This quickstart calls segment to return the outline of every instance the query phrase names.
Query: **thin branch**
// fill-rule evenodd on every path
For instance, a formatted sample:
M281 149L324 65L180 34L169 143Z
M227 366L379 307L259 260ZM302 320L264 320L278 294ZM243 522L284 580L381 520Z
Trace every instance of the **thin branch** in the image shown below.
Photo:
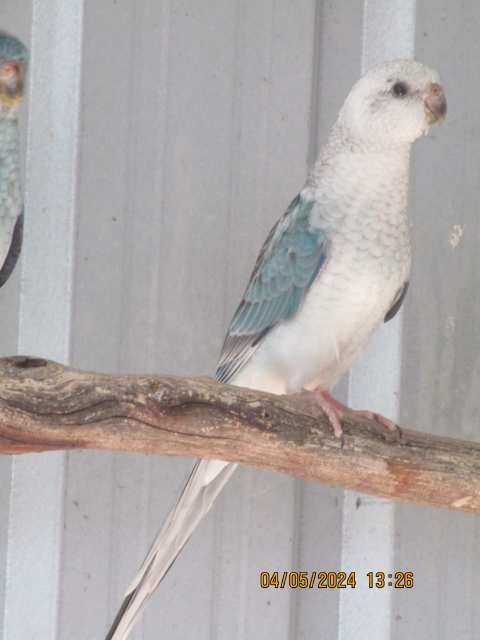
M103 449L182 456L193 456L237 461L303 478L402 501L480 513L480 445L406 430L391 433L366 420L350 420L345 423L343 441L336 439L322 412L315 404L221 384L207 378L186 378L167 376L115 376L79 371L37 358L18 357L0 359L0 453L22 453L64 449Z

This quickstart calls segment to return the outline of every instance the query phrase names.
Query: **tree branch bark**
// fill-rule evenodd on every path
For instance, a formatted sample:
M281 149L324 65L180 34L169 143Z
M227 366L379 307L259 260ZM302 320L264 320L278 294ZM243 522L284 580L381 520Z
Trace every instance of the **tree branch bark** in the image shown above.
M14 357L0 359L0 453L11 454L66 449L103 449L182 456L195 456L241 462L303 478L393 499L463 511L480 512L480 445L401 429L396 433L391 433L364 419L345 421L343 441L336 439L323 413L315 404L294 399L220 384L208 378L194 378L143 376L115 376L79 371L37 358Z

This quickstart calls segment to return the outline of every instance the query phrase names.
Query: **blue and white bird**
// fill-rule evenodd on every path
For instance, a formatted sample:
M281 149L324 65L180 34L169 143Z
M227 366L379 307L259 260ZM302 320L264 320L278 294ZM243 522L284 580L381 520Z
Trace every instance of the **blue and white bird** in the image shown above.
M395 315L407 291L411 258L407 205L410 154L412 143L446 115L446 100L436 72L412 59L387 62L369 71L352 87L329 137L303 188L271 231L262 248L243 297L230 325L219 361L216 376L219 381L278 394L298 393L308 389L324 410L337 437L342 435L341 419L352 410L333 399L329 392L361 352L375 328ZM213 460L200 460L195 466L179 500L154 542L115 619L106 640L125 640L145 602L165 575L194 530L236 468L236 464ZM362 412L389 428L392 423L377 414Z
M23 203L20 176L18 115L23 96L24 84L27 69L28 55L26 47L17 39L0 31L0 287L4 285L10 276L16 264L21 250L23 231Z

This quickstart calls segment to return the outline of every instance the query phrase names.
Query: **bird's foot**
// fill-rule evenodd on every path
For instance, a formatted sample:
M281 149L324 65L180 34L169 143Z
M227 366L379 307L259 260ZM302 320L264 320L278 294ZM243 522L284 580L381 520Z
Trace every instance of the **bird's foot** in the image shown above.
M341 422L344 415L343 405L335 400L328 392L318 390L310 391L305 390L295 395L298 397L315 402L323 411L326 415L329 422L333 430L335 437L341 439L343 435L342 423Z
M341 439L343 435L342 420L347 417L359 417L368 419L376 423L390 432L394 432L398 433L399 427L393 422L380 414L366 410L354 410L334 398L329 392L319 389L312 391L303 391L300 395L305 398L309 398L315 401L325 413L336 437Z

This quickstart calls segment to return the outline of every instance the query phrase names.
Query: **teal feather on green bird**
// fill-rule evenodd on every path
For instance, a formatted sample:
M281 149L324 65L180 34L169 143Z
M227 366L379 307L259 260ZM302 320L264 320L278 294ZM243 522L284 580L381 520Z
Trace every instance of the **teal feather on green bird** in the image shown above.
M4 285L12 273L20 255L23 235L23 200L20 177L19 140L18 114L23 99L28 60L28 50L20 40L0 30L0 287Z

